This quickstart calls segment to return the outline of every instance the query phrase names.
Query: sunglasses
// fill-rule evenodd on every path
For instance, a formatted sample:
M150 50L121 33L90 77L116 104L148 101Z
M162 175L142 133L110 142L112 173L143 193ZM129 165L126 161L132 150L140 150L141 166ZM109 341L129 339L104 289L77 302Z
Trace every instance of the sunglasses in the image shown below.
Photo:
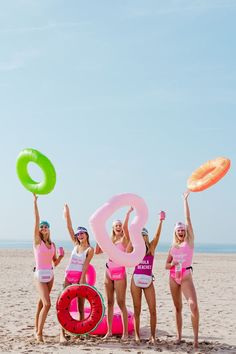
M85 232L81 232L79 233L75 236L80 237L82 235L83 237L83 235L88 233Z

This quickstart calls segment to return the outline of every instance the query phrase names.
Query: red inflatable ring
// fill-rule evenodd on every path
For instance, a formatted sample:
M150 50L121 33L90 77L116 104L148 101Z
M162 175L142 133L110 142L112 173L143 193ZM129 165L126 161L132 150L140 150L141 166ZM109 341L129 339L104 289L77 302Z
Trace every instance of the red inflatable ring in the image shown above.
M210 187L219 181L228 171L230 167L230 160L226 158L222 157L215 158L217 159L207 161L207 162L202 165L196 170L195 170L189 178L187 182L187 186L189 190L193 192L197 192L202 191Z
M85 284L80 285L71 285L65 288L58 298L56 306L58 320L62 327L67 331L73 334L85 334L89 333L94 330L103 318L105 309L102 296L95 287ZM86 318L80 321L73 318L69 312L70 306L71 301L75 298L79 298L80 297L87 299L90 303L91 311Z

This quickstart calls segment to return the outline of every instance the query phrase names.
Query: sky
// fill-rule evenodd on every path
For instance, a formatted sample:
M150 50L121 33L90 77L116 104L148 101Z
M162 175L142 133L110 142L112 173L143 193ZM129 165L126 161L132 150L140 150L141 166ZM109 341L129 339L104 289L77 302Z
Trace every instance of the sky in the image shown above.
M146 225L152 238L157 225L159 210L166 210L166 217L160 242L166 243L171 242L174 223L184 219L182 194L187 188L187 180L194 170L207 161L222 156L231 159L231 168L224 178L206 191L190 194L189 202L196 243L236 244L236 228L235 224L236 196L235 190L236 74L235 24L236 4L235 0L158 0L83 1L41 0L14 0L0 3L0 98L1 144L0 155L2 168L0 177L1 199L1 220L0 240L30 241L33 237L33 195L22 186L16 174L16 160L21 150L28 148L37 149L51 160L56 170L58 180L52 193L38 197L40 216L50 222L52 238L55 242L69 239L63 215L63 205L68 202L74 228L81 225L89 228L89 217L101 206L114 195L133 192L143 198L148 205L149 217ZM42 179L42 171L32 162L29 166L29 174L36 180ZM128 207L117 211L114 217L123 218ZM112 219L106 224L109 229Z

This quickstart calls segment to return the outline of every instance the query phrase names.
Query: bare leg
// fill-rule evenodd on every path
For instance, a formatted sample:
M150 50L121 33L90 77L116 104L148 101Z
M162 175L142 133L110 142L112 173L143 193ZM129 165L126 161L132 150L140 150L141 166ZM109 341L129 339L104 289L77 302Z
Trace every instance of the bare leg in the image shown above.
M37 307L35 319L35 335L37 335L38 329L38 327L39 315L43 307L43 304L41 299L40 298L37 304Z
M37 338L38 341L43 342L43 330L46 318L49 310L51 306L50 295L51 290L53 285L53 280L55 279L53 279L48 283L42 283L36 280L36 286L38 290L42 303L42 307L39 313L38 318Z
M65 336L65 331L63 327L61 327L60 331L59 342L62 343L62 344L67 342L67 340ZM68 280L65 280L63 286L65 288L70 285L72 284L66 281Z
M82 321L84 318L84 308L85 298L79 298L78 301L78 305L80 317L80 321Z
M155 291L153 283L151 283L151 285L147 288L144 289L144 294L149 308L150 316L150 322L151 334L150 341L153 345L155 343L156 339L156 325L157 321L156 306L156 300Z
M116 280L115 279L114 284L116 295L117 303L121 311L123 328L122 340L124 340L128 338L128 314L126 306L126 294L127 280L125 275L125 278L121 280Z
M109 277L106 273L105 275L105 280L104 284L105 286L105 290L107 302L107 325L108 329L106 334L103 338L105 339L110 336L112 336L112 325L114 309L114 283Z
M170 277L170 281L169 281L171 293L175 308L176 325L177 329L177 338L176 343L179 344L181 340L182 336L182 301L181 290L181 286L178 284Z
M140 343L140 317L141 309L142 293L142 289L136 286L132 276L131 285L131 293L133 302L134 314L134 321L135 337L135 341L138 343Z
M194 348L198 348L198 341L199 321L199 313L197 299L196 293L191 274L189 275L183 279L182 284L182 291L189 305L191 313L191 318L194 336Z

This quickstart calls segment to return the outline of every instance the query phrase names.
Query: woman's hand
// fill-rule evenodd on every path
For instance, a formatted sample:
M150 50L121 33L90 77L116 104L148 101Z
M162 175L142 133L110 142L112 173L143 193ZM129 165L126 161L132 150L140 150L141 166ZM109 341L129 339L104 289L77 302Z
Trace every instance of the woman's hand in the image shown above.
M83 278L82 276L79 282L79 285L85 284L86 282L85 276Z
M190 193L190 191L188 190L184 192L183 195L184 200L188 200L187 199Z
M133 212L134 208L131 206L127 213L127 214L131 214L129 213Z
M172 260L170 264L171 264L171 267L175 266L179 264L179 262L177 261Z
M159 217L160 221L161 221L165 220L166 214L164 211L162 211L159 213Z
M37 203L38 196L34 193L33 192L34 202Z
M68 215L69 213L69 208L67 204L65 202L64 206L63 215L65 219Z
M63 258L65 253L63 247L59 247L58 250L59 257Z

